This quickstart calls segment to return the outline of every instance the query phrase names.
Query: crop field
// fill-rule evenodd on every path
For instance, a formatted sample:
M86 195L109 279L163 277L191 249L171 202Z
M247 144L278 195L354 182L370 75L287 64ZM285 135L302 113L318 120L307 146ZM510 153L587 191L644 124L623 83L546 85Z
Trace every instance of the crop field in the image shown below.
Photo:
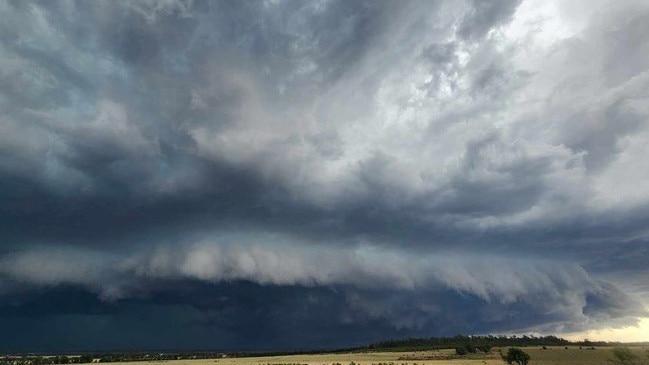
M158 361L147 362L144 364L189 365L349 365L353 363L359 365L443 365L447 364L456 365L504 365L497 348L487 355L471 355L467 357L457 357L454 350L443 350L408 352L382 352L348 353L253 357L198 360ZM531 355L530 365L547 365L552 364L573 365L611 365L610 359L614 358L611 347L598 347L594 349L581 349L577 347L550 347L543 349L536 347L528 347L522 349ZM649 361L647 354L649 347L630 347L638 356ZM131 363L120 363L124 365L144 365L141 361Z

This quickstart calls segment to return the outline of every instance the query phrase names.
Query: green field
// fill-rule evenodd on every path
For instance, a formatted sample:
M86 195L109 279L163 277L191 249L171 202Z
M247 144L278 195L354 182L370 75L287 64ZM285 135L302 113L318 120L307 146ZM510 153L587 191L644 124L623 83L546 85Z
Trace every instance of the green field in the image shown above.
M443 350L408 352L369 352L303 355L270 356L260 357L230 358L202 360L189 360L163 361L168 365L310 365L348 365L352 362L359 365L484 365L504 365L497 348L488 355L473 355L466 357L456 357L454 350ZM538 347L527 347L522 349L531 355L530 365L566 364L587 365L612 365L608 360L614 358L611 347L598 347L594 349L582 349L573 346L566 349L562 347L549 347L545 350ZM649 363L647 356L648 347L630 347L639 357L643 357ZM120 363L126 365L143 365L142 361L131 363ZM144 364L162 364L163 360L158 362L149 362Z

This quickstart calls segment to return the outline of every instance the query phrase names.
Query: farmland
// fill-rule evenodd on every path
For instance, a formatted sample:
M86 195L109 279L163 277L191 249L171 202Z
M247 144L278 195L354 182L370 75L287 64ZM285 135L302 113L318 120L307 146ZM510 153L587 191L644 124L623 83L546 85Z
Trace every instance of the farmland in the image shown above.
M195 360L152 361L148 364L183 365L339 365L348 365L352 363L359 365L469 365L500 365L504 364L496 347L489 355L479 354L463 357L457 357L454 350L442 350L407 352L362 352L327 354L317 354L232 358ZM545 365L554 364L577 365L611 365L609 359L613 359L612 347L598 347L591 349L569 346L568 349L561 347L549 347L545 349L538 347L529 347L523 349L531 355L530 365ZM636 346L631 348L638 356L646 358L646 352L649 347ZM121 363L127 365L142 365L142 362Z

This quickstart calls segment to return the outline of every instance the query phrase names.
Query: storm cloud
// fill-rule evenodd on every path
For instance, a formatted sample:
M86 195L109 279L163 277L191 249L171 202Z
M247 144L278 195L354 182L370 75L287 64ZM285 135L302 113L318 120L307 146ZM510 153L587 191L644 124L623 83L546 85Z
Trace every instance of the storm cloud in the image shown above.
M649 314L649 159L649 5L642 1L615 2L447 1L198 1L0 2L0 326L21 329L22 335L1 334L3 351L116 348L281 348L351 346L394 337L497 333L567 333L633 325Z

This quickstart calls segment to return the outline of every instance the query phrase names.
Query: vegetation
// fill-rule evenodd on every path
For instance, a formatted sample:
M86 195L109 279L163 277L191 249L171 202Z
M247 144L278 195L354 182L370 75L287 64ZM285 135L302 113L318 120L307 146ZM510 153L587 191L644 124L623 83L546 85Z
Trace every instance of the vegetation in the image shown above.
M538 346L561 346L578 344L582 343L571 343L570 341L554 336L541 336L543 337L530 336L465 336L460 335L452 337L410 338L406 339L385 341L369 344L368 349L376 351L380 351L386 349L392 350L397 349L401 351L419 351L423 350L464 347L467 353L474 353L478 351L486 352L493 347L515 347Z
M649 351L647 351L647 359L645 359L640 356L627 347L616 347L612 349L612 351L615 358L613 359L609 359L609 361L616 365L644 365L649 364Z
M474 354L480 352L487 354L491 351L491 346L486 344L476 346L471 343L468 343L463 346L457 347L456 346L455 352L456 350L456 355L463 356L467 355L468 354Z
M510 365L515 362L519 365L527 365L530 359L530 355L519 348L509 348L506 355L505 354L504 360Z

